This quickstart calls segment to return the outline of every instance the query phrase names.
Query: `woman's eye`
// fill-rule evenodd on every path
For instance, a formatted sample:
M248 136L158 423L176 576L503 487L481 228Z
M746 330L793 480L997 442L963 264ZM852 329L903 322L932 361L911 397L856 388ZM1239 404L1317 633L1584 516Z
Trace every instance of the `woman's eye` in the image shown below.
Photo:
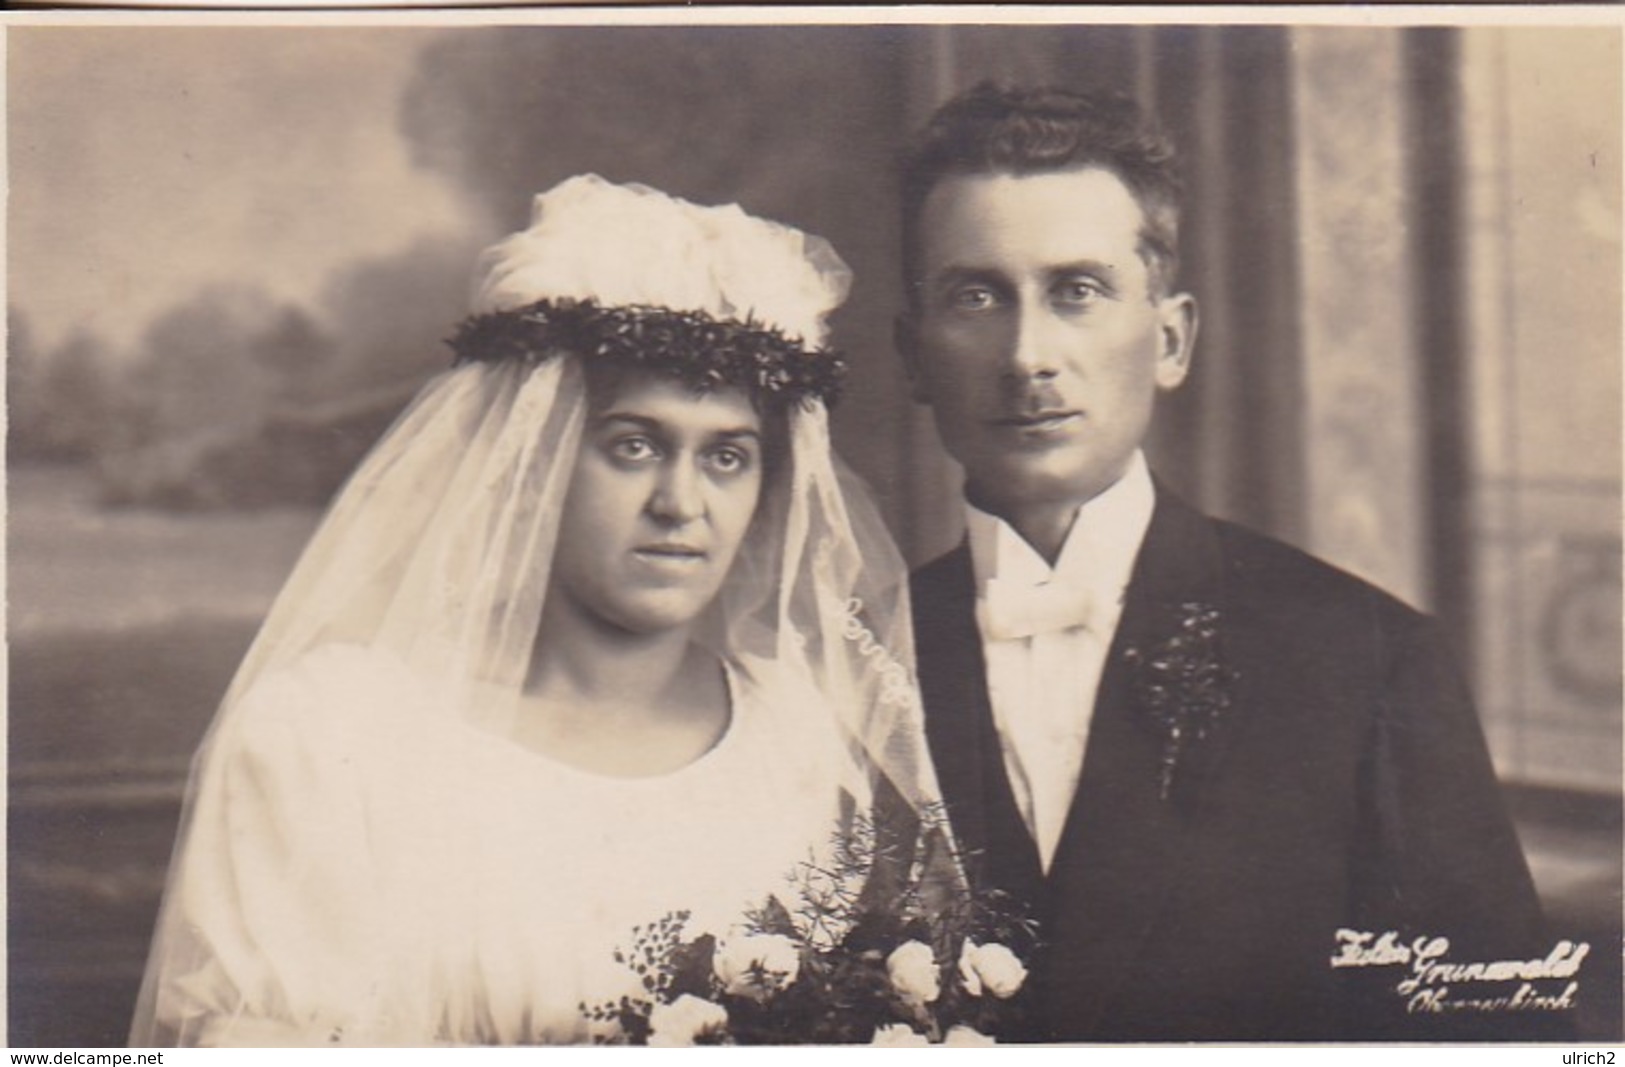
M611 441L609 451L614 458L629 462L639 462L654 458L658 455L658 450L653 442L646 437L633 435L619 438Z
M710 456L710 464L713 469L724 474L733 474L743 472L751 466L751 456L745 450L733 447L725 447L713 450Z

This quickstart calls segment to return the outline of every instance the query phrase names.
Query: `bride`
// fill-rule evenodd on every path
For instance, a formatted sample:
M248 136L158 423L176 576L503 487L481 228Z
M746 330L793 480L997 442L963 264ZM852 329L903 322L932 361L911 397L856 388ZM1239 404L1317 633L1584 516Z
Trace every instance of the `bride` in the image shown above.
M686 909L692 931L721 933L773 893L881 788L920 811L935 798L912 681L904 570L879 521L831 455L826 414L843 366L823 345L826 315L844 299L849 273L826 242L728 207L709 208L585 175L536 197L533 224L488 251L473 315L453 337L456 365L428 385L354 475L303 556L227 694L199 755L131 1037L134 1045L573 1043L597 1037L582 1008L637 990L637 976L614 959L637 926Z

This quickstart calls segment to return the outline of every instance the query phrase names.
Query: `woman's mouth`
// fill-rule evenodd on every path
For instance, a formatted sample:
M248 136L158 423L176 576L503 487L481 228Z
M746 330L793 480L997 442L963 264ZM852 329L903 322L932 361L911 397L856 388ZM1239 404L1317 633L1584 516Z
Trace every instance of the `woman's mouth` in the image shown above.
M703 562L709 555L701 548L685 543L667 542L638 545L634 550L634 555L652 562L671 565Z

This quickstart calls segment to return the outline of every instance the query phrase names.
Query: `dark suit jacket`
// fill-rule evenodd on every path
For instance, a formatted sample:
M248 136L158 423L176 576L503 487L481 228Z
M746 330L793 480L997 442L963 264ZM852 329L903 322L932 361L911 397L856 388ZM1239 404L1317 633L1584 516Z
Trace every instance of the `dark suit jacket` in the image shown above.
M1025 1020L1011 1037L1042 1041L1536 1038L1564 1033L1550 1012L1409 1014L1394 987L1404 976L1399 968L1333 969L1338 929L1448 936L1451 961L1544 957L1548 952L1531 878L1501 799L1472 704L1429 620L1373 587L1280 543L1195 512L1160 488L1154 516L1136 564L1098 695L1077 793L1048 876L1014 804L988 699L966 544L916 572L913 593L920 671L933 758L974 884L1011 893L1039 920L1042 943L1025 991ZM1196 605L1214 608L1230 703L1207 736L1179 756L1169 797L1158 788L1168 735L1150 713L1133 650L1155 657ZM1495 986L1472 982L1451 987L1451 998L1480 997Z

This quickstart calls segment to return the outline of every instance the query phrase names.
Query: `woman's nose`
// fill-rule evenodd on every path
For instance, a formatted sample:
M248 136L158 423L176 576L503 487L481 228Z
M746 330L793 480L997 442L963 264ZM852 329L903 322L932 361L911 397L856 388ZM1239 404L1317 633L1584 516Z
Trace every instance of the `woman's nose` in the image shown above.
M673 525L680 525L697 519L704 514L704 502L700 476L693 464L679 458L663 465L649 501L649 511L656 518Z

